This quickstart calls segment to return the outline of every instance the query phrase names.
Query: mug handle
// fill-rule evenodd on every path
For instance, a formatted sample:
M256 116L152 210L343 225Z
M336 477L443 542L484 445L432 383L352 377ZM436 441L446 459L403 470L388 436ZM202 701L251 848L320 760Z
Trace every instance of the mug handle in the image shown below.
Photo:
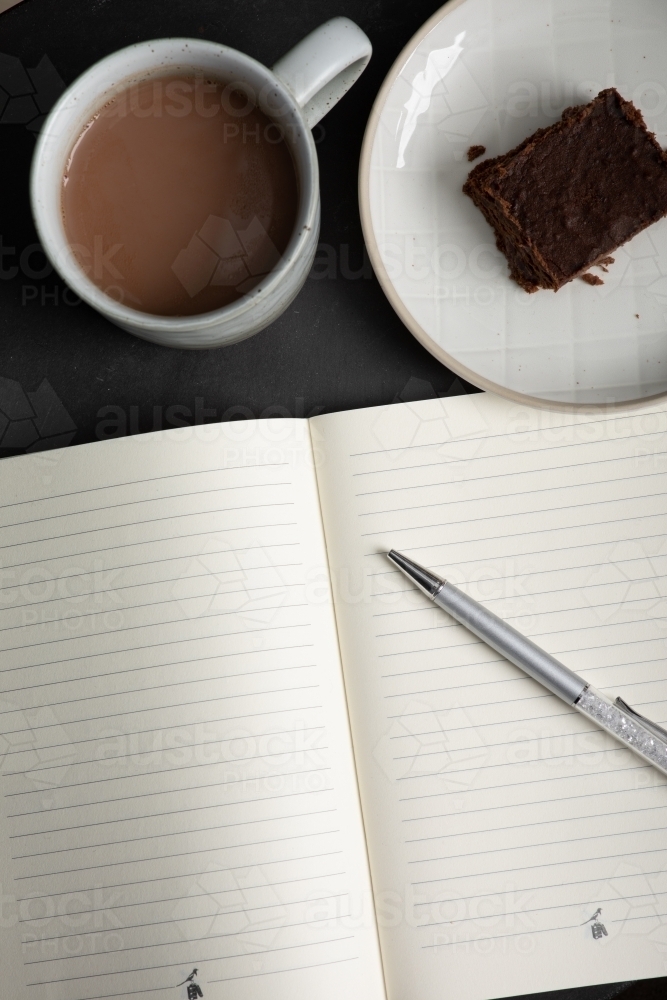
M338 102L357 80L367 65L372 53L372 45L365 33L349 18L337 17L326 22L305 37L273 66L273 72L287 88L300 106L307 125L312 129L328 111Z

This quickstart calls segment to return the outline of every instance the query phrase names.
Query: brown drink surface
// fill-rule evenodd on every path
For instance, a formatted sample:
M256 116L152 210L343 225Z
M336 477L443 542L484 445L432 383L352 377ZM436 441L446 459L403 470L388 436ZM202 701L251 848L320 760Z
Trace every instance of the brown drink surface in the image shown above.
M231 91L227 85L192 77L168 77L136 84L106 104L87 126L73 148L63 180L63 215L67 238L80 265L99 288L123 304L150 314L176 316L209 312L236 300L257 284L274 267L293 233L298 201L297 179L291 154L278 126L241 93Z

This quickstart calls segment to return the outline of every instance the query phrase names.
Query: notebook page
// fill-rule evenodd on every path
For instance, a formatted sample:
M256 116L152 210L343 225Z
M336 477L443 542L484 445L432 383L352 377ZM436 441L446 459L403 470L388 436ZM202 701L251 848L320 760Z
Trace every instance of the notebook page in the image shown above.
M0 849L3 977L20 1000L92 1000L136 996L149 1000L341 997L382 1000L384 993L323 540L308 424L304 421L265 421L184 429L9 460L0 468Z
M521 407L489 395L477 395L319 417L313 423L313 442L322 459L318 474L385 970L389 998L473 1000L665 974L667 970L667 780L488 648L413 588L380 554L393 547L449 578L604 691L619 695L658 722L667 722L667 519L667 411L664 402L634 412L563 414Z

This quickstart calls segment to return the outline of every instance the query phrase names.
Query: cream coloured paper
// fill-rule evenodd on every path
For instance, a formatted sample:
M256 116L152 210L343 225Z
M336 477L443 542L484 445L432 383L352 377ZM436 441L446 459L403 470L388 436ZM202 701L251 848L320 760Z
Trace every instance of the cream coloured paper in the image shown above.
M383 1000L384 994L337 645L307 422L268 422L180 430L3 462L0 484L0 647L2 954L3 977L20 1000L97 1000L138 995L149 1000L184 997L192 970L206 1000L311 997Z
M390 1000L473 1000L665 974L667 970L667 784L664 778L505 661L434 606L385 561L384 552L394 547L446 576L602 689L618 694L657 721L667 720L667 543L667 411L663 402L636 412L588 413L576 416L520 407L487 394L320 416L312 420L324 520L386 977Z

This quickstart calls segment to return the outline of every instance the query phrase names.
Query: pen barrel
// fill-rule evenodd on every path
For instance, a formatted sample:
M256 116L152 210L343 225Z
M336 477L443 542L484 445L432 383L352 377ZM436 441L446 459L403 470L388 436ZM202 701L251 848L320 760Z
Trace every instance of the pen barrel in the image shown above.
M667 741L656 732L647 728L634 716L588 684L574 706L583 715L590 719L667 776ZM653 724L645 720L649 726Z
M434 602L485 642L569 705L573 705L587 686L584 680L511 626L451 584L444 583L433 598Z

